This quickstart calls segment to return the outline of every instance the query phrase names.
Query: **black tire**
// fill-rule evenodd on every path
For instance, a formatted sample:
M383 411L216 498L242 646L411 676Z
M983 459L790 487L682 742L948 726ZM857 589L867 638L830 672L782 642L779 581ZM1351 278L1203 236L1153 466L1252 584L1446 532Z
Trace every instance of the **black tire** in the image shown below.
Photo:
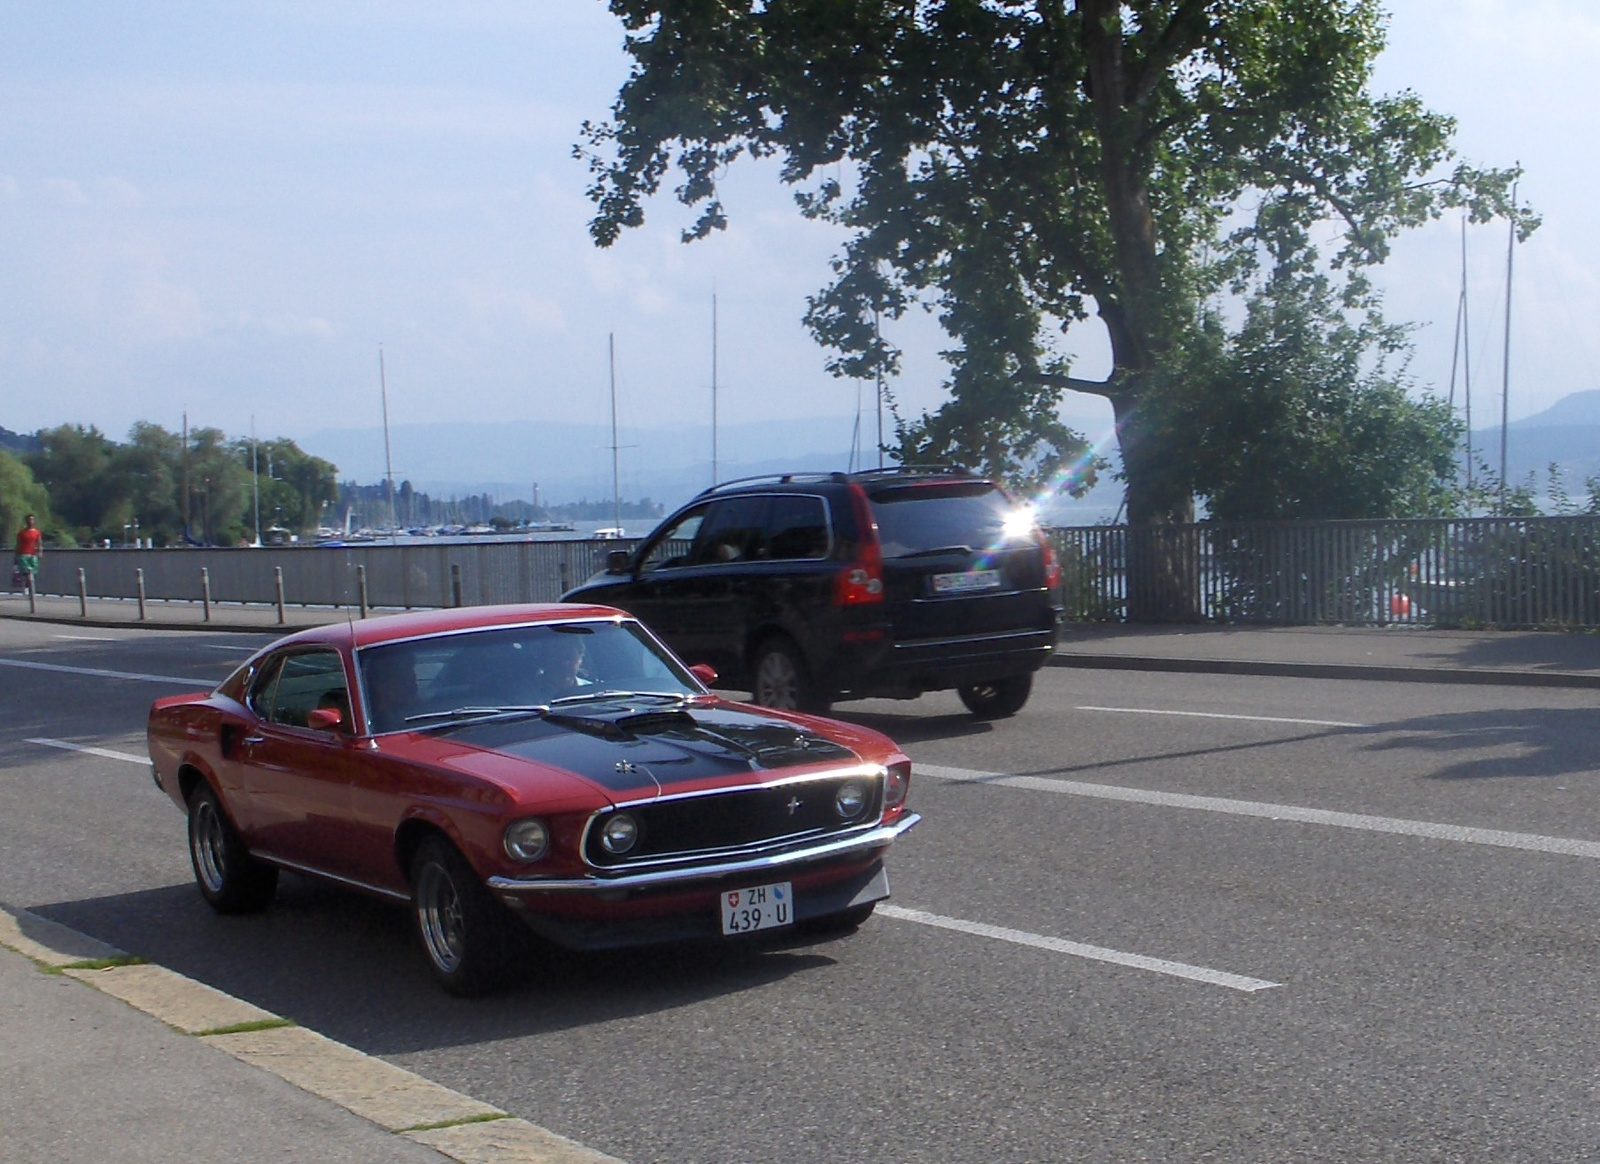
M515 923L504 906L492 896L463 856L442 836L433 836L422 842L411 862L412 918L433 977L445 991L459 997L473 997L493 990L505 984L512 966L512 927Z
M278 878L278 869L258 861L251 856L223 808L219 797L209 784L200 783L190 798L188 820L189 848L197 885L202 895L212 908L221 914L243 914L263 911L270 904L275 894Z
M839 934L853 932L869 919L875 910L876 902L870 902L865 904L854 906L842 911L807 920L798 926L802 931L815 934Z
M765 640L756 651L753 666L753 703L776 709L823 714L829 709L831 701L819 691L796 645L786 638L773 637Z
M960 699L974 717L983 720L1005 718L1013 715L1025 705L1031 693L1033 675L1029 673L980 684L965 686L958 689Z

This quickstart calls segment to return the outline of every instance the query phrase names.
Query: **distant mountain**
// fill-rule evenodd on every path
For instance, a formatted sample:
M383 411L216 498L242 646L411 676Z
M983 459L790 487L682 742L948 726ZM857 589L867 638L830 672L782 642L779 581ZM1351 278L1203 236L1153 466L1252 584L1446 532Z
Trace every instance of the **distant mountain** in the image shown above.
M1549 464L1560 464L1566 489L1576 495L1587 477L1600 475L1600 389L1569 394L1544 411L1509 423L1506 434L1507 476L1512 485L1521 484L1533 473L1536 493L1546 486ZM1498 472L1501 434L1498 426L1473 431L1474 458Z
M509 421L501 423L456 423L391 426L390 440L395 478L439 498L490 492L497 500L530 499L536 482L542 503L608 499L612 496L612 436L608 425L548 421ZM782 472L843 470L850 467L855 418L848 416L785 419L719 426L717 478L724 481L739 477ZM624 499L646 498L674 507L712 483L710 425L688 425L647 429L623 425L618 427L618 474ZM323 430L295 438L303 449L338 465L340 479L374 484L385 476L383 430L371 428ZM877 464L874 434L864 417L855 464ZM1067 422L1098 437L1102 424L1093 417L1066 417Z

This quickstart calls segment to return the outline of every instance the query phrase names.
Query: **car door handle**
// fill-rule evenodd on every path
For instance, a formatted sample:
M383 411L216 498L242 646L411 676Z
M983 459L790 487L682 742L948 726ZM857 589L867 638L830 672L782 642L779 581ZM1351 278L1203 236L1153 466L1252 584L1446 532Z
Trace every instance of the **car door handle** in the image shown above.
M253 745L265 742L265 737L258 735L245 736L242 740L241 743L247 746Z

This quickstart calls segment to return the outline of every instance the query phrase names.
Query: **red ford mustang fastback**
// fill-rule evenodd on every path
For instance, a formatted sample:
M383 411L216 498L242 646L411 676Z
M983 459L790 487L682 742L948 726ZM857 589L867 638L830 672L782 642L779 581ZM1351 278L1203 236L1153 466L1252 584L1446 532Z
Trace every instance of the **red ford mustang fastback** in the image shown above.
M190 850L200 891L216 910L232 913L264 909L284 868L409 903L433 974L452 993L473 994L499 985L514 968L513 917L562 946L596 948L797 926L845 930L860 924L889 892L883 861L890 843L921 819L907 808L911 761L883 735L836 721L727 703L706 688L714 673L682 664L637 621L612 608L563 605L468 608L379 618L301 632L258 652L213 692L162 699L152 707L147 736L157 783L188 813Z

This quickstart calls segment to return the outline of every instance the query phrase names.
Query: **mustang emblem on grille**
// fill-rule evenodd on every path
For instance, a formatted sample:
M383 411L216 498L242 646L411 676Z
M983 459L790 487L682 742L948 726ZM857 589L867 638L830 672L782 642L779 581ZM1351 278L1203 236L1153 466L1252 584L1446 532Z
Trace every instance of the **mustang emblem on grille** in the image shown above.
M793 816L796 812L804 803L800 798L792 796L786 805L787 811L790 816Z

